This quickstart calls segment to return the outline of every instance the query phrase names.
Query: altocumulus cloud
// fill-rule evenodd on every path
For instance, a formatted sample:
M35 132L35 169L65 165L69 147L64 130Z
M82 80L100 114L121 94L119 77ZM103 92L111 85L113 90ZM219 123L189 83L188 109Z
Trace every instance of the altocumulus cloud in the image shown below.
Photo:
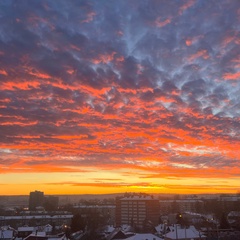
M212 0L157 1L153 0L115 1L34 1L10 1L0 1L0 150L1 154L0 165L3 172L22 172L49 171L48 166L54 171L79 171L94 166L100 169L126 169L134 167L147 172L149 177L157 175L179 177L182 173L191 177L195 174L204 177L231 176L228 167L232 167L232 176L236 176L240 168L240 41L239 37L240 23L240 2L236 0L221 0L217 2Z

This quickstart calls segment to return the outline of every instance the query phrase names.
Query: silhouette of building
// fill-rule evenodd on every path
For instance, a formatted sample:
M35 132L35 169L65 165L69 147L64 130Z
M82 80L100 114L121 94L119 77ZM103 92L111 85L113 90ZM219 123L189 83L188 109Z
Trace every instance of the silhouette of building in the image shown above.
M154 226L158 225L159 221L159 216L160 212L159 209L159 200L154 199L152 196L145 194L125 194L125 196L116 199L116 225L119 226L125 224L131 225L133 227L143 228L146 224Z
M44 203L44 193L40 191L36 191L34 192L30 192L29 201L29 210L31 211L36 210L37 207L43 207Z
M59 197L53 196L48 196L44 198L44 207L46 211L54 211L58 210L59 201Z
M204 207L204 203L202 200L196 199L180 199L178 200L160 200L160 209L161 213L166 214L170 213L185 212L201 212L201 211Z

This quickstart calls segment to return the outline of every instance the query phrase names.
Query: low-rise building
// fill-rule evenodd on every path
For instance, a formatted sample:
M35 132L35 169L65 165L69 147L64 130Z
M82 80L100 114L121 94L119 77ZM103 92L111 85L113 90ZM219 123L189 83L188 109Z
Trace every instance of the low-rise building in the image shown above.
M16 231L12 229L0 229L0 239L3 240L11 240L15 238L16 236Z
M232 228L240 229L240 211L232 211L228 213L227 218L228 222Z
M29 215L9 216L0 216L0 225L22 226L25 225L31 226L40 225L44 225L49 223L53 223L57 226L59 226L65 224L69 225L73 216L73 214L56 214L52 215L40 214L38 215Z
M23 239L30 235L31 234L35 231L36 231L36 227L30 227L26 226L28 227L19 227L17 230L18 234L17 235L18 238Z

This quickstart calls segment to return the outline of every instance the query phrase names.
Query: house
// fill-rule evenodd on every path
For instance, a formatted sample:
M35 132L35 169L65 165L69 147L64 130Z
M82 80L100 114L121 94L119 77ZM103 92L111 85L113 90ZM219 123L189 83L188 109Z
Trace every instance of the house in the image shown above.
M231 211L227 216L228 223L229 223L231 227L236 228L240 228L240 211Z
M10 240L15 238L15 231L11 229L1 229L0 232L0 239L3 240Z
M109 234L114 231L115 227L114 229L114 226L110 225L107 225L104 230L105 233L108 234Z
M18 227L18 238L22 238L22 239L27 237L28 236L37 229L34 227L30 227L26 226L28 227Z
M167 230L167 225L165 224L160 224L156 226L155 229L155 230L159 236L160 235L165 234Z
M51 233L53 229L53 228L54 227L49 224L48 224L43 227L43 231L47 233Z

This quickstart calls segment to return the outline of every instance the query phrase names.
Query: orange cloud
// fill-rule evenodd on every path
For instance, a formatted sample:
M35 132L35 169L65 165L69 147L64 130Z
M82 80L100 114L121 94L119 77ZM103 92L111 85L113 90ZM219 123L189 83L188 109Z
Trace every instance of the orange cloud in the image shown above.
M97 56L99 57L94 59L91 61L95 64L98 64L102 63L106 64L112 61L113 61L114 57L116 53L117 52L113 52L110 54L104 54Z
M196 53L188 57L187 59L189 62L193 62L194 61L198 58L202 58L206 60L209 59L210 56L209 55L207 51L208 50L201 50Z
M50 22L48 20L38 16L36 16L32 14L28 17L28 22L35 28L39 28L43 26L41 25L43 25L51 29L52 30L56 29L55 28L55 26ZM16 19L17 23L18 22L22 21L20 19Z
M94 17L95 15L96 17L96 13L94 12L90 12L87 14L87 18L81 21L81 23L89 23L93 21Z
M162 21L161 18L162 17L158 17L155 22L155 26L160 28L165 26L171 23L172 19L170 16L168 19Z
M46 79L50 79L52 77L44 73L36 72L32 71L28 71L28 75L29 74L38 78Z
M19 82L11 81L5 82L0 85L0 90L13 90L13 91L18 89L23 90L29 90L33 88L39 88L39 87L41 84L41 82L34 80L30 81L23 81Z
M0 74L3 75L7 76L8 74L5 70L1 70L0 68Z
M191 7L195 4L195 0L190 0L188 1L183 5L179 8L179 13L178 11L179 15L182 15L184 12L185 11Z
M193 42L191 41L193 40L187 39L185 42L187 46L191 46Z
M198 35L193 37L189 38L191 37L186 38L185 42L186 46L190 46L197 43L200 39L204 38L204 35Z
M240 72L235 72L237 73L226 73L223 75L223 79L226 80L240 80Z
M35 125L39 122L37 121L29 121L23 122L17 121L11 120L13 121L5 121L3 119L0 125L5 126L10 126L14 125L23 126L30 126Z

